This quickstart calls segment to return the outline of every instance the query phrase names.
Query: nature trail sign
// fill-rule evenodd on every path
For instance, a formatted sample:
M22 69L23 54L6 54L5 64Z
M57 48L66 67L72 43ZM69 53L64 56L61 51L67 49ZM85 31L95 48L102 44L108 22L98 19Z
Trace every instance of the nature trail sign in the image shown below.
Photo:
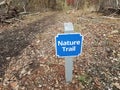
M74 30L73 25L70 21L69 23L64 23L64 32L66 33L62 34L58 34L55 38L56 54L58 57L64 57L65 59L65 74L66 82L71 82L72 80L72 76L73 64L73 60L74 58L72 57L78 56L80 55L82 51L82 47L83 37L82 35L78 33L74 33Z
M81 54L82 50L82 44L83 36L81 34L77 33L70 33L66 34L58 34L56 37L56 41L55 39L56 43L56 55L59 57L69 57L67 56L71 57L78 56Z

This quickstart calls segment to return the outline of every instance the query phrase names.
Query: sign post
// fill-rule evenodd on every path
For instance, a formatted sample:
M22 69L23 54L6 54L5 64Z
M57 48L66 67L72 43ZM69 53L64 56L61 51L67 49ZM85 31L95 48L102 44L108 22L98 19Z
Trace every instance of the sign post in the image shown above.
M72 81L72 77L73 65L73 57L65 57L65 76L66 82L68 82ZM74 33L74 28L72 23L64 23L64 33Z
M56 55L59 57L64 57L65 59L65 74L66 82L71 82L72 80L72 75L73 65L73 61L74 57L79 56L81 54L82 50L82 46L83 36L81 34L77 33L73 33L74 31L73 24L71 23L64 23L64 34L58 34L55 39L56 45Z

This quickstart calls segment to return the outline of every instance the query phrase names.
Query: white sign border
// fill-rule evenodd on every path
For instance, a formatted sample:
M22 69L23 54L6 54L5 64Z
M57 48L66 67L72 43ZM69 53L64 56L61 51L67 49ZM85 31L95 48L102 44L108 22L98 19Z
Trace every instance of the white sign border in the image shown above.
M72 57L77 57L81 55L82 53L83 44L84 36L80 33L64 33L60 34L57 34L57 36L55 36L55 48L56 56L59 58ZM77 55L69 56L61 56L57 55L57 49L56 38L60 35L70 35L71 34L80 34L78 35L82 36L81 49L81 53Z

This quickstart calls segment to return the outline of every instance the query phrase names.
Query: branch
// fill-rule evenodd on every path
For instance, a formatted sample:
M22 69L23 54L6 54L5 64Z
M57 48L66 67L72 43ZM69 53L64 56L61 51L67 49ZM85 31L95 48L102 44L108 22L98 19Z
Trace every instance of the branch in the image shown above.
M120 18L113 17L107 16L102 16L102 18L107 19L115 19L120 20Z
M7 4L6 3L6 1L2 1L1 3L0 1L0 6Z

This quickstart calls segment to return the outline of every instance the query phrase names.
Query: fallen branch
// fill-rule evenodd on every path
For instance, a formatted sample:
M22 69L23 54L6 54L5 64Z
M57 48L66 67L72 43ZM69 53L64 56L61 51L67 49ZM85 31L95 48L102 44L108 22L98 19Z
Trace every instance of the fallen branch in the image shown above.
M5 3L7 2L4 1L0 2L0 6L7 4Z
M118 19L119 21L120 18L113 17L107 16L102 16L102 18L111 19Z

